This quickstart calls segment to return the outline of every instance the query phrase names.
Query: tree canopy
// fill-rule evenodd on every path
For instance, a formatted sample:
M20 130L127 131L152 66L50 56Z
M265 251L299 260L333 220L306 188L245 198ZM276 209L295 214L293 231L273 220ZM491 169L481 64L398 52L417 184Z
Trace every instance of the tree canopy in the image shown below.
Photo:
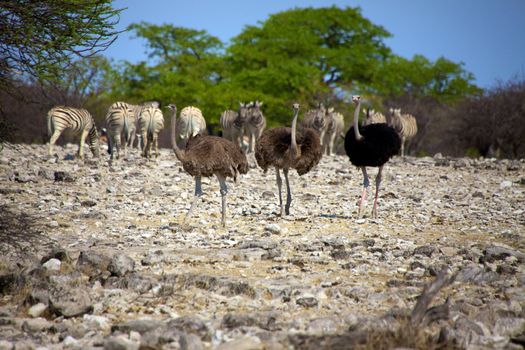
M75 57L89 57L106 48L117 38L118 31L114 29L119 20L119 14L122 10L113 9L111 0L30 0L6 1L0 0L0 87L6 88L15 80L26 77L48 80L56 79Z
M343 96L352 93L364 94L368 100L380 105L386 100L407 94L416 98L430 96L447 103L478 91L473 82L473 76L459 64L442 57L433 62L420 55L414 56L411 60L395 55L384 41L391 35L382 27L363 17L359 8L323 8L298 8L270 15L268 19L255 25L248 26L227 45L206 31L179 27L168 24L154 25L142 22L130 26L136 37L145 40L149 60L136 63L123 62L114 68L112 93L115 98L126 98L136 101L158 99L164 102L175 102L181 105L193 104L200 107L211 124L217 124L221 112L228 108L236 108L238 101L261 100L265 102L265 110L270 126L288 122L290 118L290 104L298 101L305 109L320 102L340 106L344 105Z

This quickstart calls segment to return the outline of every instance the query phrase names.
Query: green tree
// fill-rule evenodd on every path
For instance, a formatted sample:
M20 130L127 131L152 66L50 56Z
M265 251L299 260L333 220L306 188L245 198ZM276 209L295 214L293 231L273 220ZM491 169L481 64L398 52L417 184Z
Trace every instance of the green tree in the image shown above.
M225 64L222 54L223 50L223 43L217 38L204 31L190 29L168 25L154 25L142 22L130 26L136 37L145 39L149 59L149 63L144 61L134 64L127 62L120 63L110 74L113 84L112 95L116 98L126 99L137 103L142 101L155 99L165 103L174 102L181 108L187 105L195 105L202 109L207 120L212 123L218 123L222 106L219 101L223 101L225 92L220 88L224 80Z
M107 48L117 37L118 32L114 28L119 19L119 14L122 10L113 9L111 0L5 0L0 0L0 87L4 89L12 85L14 80L30 77L45 80L51 80L59 77L65 68L69 66L74 58L91 56Z
M443 103L453 103L458 101L467 96L478 95L481 91L474 83L474 76L470 73L466 71L461 63L456 63L442 57L433 62L421 55L416 55L410 60L392 54L384 63L382 67L378 72L378 76L374 79L374 83L370 88L378 94L390 99L407 95L412 99L420 99L426 97L431 97Z
M267 107L279 122L289 121L289 107L292 101L298 101L304 105L313 104L320 100L332 100L340 91L356 90L362 85L372 84L382 61L390 56L390 50L382 41L391 35L382 27L374 24L362 16L359 8L306 8L289 10L272 15L258 26L247 26L241 34L234 38L232 44L227 51L230 64L232 85L240 88L238 90L251 91L261 99L270 99L279 103Z

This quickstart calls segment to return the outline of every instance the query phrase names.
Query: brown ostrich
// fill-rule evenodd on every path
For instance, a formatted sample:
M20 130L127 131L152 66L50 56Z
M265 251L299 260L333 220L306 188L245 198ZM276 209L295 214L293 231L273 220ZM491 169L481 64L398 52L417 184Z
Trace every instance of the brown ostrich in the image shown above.
M283 169L287 190L287 198L285 210L286 215L289 215L290 206L292 199L288 176L289 168L295 169L300 176L309 172L318 163L321 158L322 154L319 136L315 130L311 128L305 128L299 132L296 131L299 108L299 104L293 104L294 115L291 128L287 127L282 127L270 129L263 132L256 146L255 155L257 163L266 173L269 167L275 167L276 171L276 178L279 191L280 217L283 211L281 188L282 182L279 169Z
M187 142L185 150L179 149L176 142L176 120L177 108L173 103L167 107L172 110L173 114L171 124L171 135L172 147L177 157L182 164L185 171L195 178L195 193L191 206L184 219L184 224L191 216L193 210L203 193L201 187L201 177L207 177L216 176L220 184L220 191L222 198L222 225L225 226L226 201L227 188L226 178L231 177L236 181L238 174L247 174L248 168L248 164L246 156L239 146L226 139L214 136L198 134L189 138Z

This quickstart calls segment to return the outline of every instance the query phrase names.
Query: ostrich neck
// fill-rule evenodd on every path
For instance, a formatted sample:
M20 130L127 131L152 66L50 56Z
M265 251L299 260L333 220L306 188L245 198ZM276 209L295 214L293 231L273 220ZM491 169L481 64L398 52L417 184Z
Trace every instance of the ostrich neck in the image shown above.
M360 101L358 101L354 114L354 131L356 140L361 140L363 137L360 133L359 131L358 124L360 108Z
M173 114L171 122L171 136L172 148L177 157L181 162L184 161L185 157L185 152L179 148L178 148L176 140L176 116L177 112L176 108L173 112Z
M291 130L291 150L294 157L297 155L297 151L296 134L296 126L297 122L298 110L295 110L294 113Z

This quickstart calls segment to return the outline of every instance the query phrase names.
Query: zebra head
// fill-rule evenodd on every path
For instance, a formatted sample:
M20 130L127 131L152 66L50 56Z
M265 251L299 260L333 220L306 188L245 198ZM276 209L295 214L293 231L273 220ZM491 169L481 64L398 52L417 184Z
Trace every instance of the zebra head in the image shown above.
M250 116L250 107L252 103L253 102L247 103L245 103L239 102L239 105L238 116L234 123L237 127L242 127L248 120Z
M251 106L249 110L250 114L249 116L250 120L253 124L256 124L261 123L264 118L263 114L260 108L263 104L263 102L255 101L255 103Z

